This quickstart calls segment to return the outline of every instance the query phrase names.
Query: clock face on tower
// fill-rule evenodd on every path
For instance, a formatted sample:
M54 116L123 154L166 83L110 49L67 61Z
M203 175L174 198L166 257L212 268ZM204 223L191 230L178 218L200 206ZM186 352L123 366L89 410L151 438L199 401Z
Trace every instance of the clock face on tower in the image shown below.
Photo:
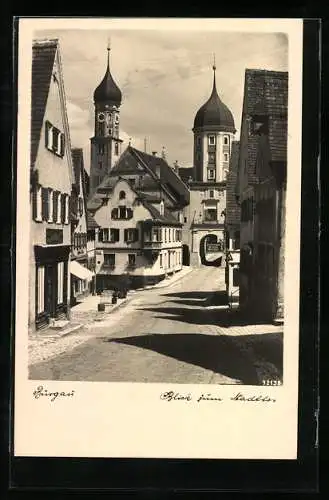
M105 114L103 112L99 112L98 115L98 122L100 122L101 123L105 121Z

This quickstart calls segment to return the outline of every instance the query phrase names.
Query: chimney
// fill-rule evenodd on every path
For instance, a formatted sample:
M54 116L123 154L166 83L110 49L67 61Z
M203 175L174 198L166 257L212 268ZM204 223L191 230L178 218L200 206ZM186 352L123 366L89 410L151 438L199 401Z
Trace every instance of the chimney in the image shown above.
M152 155L155 156L157 155L157 151L152 151Z

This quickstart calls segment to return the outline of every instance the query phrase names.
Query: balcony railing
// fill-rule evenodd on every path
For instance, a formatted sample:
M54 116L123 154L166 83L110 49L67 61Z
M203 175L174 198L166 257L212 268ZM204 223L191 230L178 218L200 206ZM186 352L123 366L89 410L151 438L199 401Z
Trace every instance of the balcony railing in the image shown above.
M158 249L162 248L163 241L144 241L143 244L144 248L151 249Z

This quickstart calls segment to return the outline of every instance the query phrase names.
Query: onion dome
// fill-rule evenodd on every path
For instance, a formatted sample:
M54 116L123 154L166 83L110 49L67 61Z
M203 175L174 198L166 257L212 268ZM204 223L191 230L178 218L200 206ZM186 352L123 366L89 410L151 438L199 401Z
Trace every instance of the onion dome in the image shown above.
M105 75L103 79L99 85L94 92L94 102L101 103L107 103L113 105L120 106L122 98L122 94L119 88L115 82L111 74L110 69L109 59L110 47L107 48L108 53L107 62L107 67Z
M216 87L216 79L215 75L216 67L214 63L213 68L214 73L213 82L213 87L211 95L207 101L198 111L195 116L193 130L202 128L206 129L236 133L233 115L229 109L221 100L218 95Z

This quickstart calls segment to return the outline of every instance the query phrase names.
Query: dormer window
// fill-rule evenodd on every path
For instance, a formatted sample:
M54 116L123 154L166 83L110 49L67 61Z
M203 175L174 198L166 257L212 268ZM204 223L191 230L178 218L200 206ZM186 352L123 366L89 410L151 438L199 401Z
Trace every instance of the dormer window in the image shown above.
M126 198L126 194L125 191L120 191L119 195L119 199L121 200Z

